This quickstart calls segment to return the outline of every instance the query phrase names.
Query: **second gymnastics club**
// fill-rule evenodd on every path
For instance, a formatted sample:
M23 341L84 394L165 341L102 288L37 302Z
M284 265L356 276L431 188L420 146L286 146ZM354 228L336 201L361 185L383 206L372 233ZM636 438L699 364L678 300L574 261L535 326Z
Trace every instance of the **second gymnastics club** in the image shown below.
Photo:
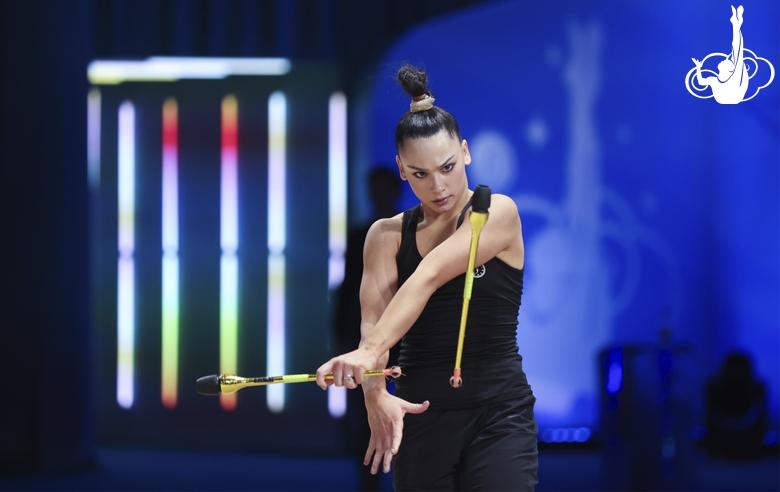
M202 395L215 396L221 394L230 394L247 387L286 383L312 382L316 380L316 374L301 374L280 376L262 377L243 377L232 374L222 374L220 375L212 375L199 378L196 383L197 392ZM396 378L402 375L401 368L397 366L392 366L394 367L382 370L372 370L364 372L364 377L385 376ZM325 380L332 380L334 375L330 374L325 376Z
M472 204L469 219L472 231L468 262L468 266L465 275L463 302L456 356L455 368L450 381L451 387L460 388L463 383L461 376L461 363L468 313L469 304L471 297L479 236L488 219L488 213L491 197L491 191L489 187L484 185L478 185L475 189L472 198Z

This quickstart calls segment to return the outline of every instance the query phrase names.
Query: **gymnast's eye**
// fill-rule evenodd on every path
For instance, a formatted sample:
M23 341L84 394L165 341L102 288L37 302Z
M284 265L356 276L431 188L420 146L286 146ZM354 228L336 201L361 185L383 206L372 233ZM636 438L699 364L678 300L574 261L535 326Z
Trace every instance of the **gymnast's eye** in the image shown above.
M453 170L453 169L455 165L454 163L450 163L445 165L441 168L442 172L447 173Z
M421 179L427 176L427 173L425 172L417 172L413 174L415 177Z

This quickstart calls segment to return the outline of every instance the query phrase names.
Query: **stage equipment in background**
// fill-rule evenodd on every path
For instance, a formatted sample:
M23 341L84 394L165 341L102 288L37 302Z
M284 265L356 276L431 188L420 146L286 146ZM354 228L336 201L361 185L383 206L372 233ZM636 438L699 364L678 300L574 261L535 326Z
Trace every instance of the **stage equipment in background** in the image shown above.
M479 237L482 230L488 219L488 211L490 204L490 187L483 185L477 185L472 197L472 209L469 216L469 220L472 230L472 234L469 254L468 265L465 275L463 302L455 366L450 382L451 386L455 388L461 387L463 383L461 376L461 363L469 305L473 283L476 257Z
M119 442L153 443L214 442L207 424L201 433L192 433L188 419L213 421L226 445L241 442L306 448L331 442L336 431L324 423L344 415L346 392L330 390L325 394L306 387L278 385L254 394L223 394L217 399L205 399L187 390L205 366L217 368L220 374L285 374L303 372L310 361L331 358L329 331L319 328L322 318L329 318L329 296L342 280L346 239L347 151L347 100L340 88L338 70L334 65L274 59L156 58L132 62L96 60L88 66L88 179L90 184L92 300L98 358L97 394L99 438ZM246 424L270 413L253 436L246 432ZM293 443L289 430L310 427ZM301 425L300 412L312 416ZM133 423L142 420L146 423L141 430Z

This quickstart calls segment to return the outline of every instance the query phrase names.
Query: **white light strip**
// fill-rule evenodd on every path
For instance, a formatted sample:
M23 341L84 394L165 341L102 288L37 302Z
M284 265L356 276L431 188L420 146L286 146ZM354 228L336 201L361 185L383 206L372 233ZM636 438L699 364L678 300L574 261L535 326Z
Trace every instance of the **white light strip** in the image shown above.
M328 391L328 408L330 415L334 418L341 418L346 414L347 406L347 389L344 387L329 386Z
M184 79L220 79L233 75L248 75L277 76L287 74L291 68L291 62L285 58L235 58L189 57L151 57L141 61L95 60L88 65L88 79L93 84L116 84L127 81L156 81L160 82L173 81Z
M117 402L124 408L131 408L134 398L134 337L135 333L134 304L134 229L135 159L135 113L133 104L128 101L120 104L118 118L118 248L119 252L117 290Z
M281 92L274 92L269 98L268 108L269 114L269 142L268 183L268 243L269 251L273 254L282 254L286 244L286 118L287 104L285 95Z
M286 243L286 147L287 101L283 92L275 92L269 97L268 106L269 143L268 174L268 285L267 314L267 375L283 375L285 371L285 322L285 261L284 250ZM273 412L281 412L284 408L285 398L284 385L269 385L266 394L268 408Z
M92 191L98 191L100 184L100 164L101 116L101 94L99 89L93 88L88 92L87 132L88 182Z
M347 106L346 99L343 93L337 92L330 97L329 106L329 288L336 288L343 282L344 276L345 258L347 238Z
M343 93L337 92L331 95L329 102L329 268L329 289L336 289L343 281L344 277L347 236L347 105L346 98ZM342 387L331 386L328 391L328 409L331 416L339 419L345 415L347 407L347 390Z

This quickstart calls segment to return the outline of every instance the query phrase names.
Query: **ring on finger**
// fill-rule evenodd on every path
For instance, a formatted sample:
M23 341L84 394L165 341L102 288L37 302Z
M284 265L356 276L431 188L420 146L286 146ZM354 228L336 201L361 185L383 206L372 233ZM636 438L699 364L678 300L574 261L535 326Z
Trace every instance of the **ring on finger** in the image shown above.
M348 374L343 376L343 380L350 381L351 381L355 378L352 375Z

